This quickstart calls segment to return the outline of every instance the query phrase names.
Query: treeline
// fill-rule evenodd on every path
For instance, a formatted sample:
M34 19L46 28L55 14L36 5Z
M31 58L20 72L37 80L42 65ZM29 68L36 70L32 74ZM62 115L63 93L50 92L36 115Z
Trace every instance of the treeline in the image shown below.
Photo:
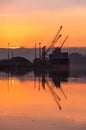
M70 63L73 64L77 64L77 65L81 64L86 65L86 55L83 55L79 53L72 53L69 55Z
M84 77L82 76L86 77L86 55L82 55L81 53L72 53L69 55L70 63L70 76L73 77Z

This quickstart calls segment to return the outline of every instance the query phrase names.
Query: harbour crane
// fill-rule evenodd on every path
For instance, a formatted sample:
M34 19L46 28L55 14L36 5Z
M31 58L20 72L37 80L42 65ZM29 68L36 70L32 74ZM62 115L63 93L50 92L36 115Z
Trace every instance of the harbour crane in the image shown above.
M61 37L61 33L59 36L59 34L62 28L62 27L61 25L57 33L51 43L51 44L47 50L45 50L46 46L43 46L42 49L42 62L45 62L45 57L46 55L55 44L59 39Z
M56 39L56 41L52 43L46 51L45 53L47 54L50 50L55 44L59 39L61 37L61 33Z
M62 28L62 27L61 25L57 33L52 41L50 46L49 47L46 51L45 53L47 54L49 51L55 44L59 39L61 37L61 33L59 36L59 34Z

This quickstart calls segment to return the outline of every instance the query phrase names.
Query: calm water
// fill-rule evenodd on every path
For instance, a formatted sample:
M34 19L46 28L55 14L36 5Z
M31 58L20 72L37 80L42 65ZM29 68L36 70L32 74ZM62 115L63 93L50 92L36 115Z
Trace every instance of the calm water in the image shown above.
M10 76L10 74L2 73L0 73L0 130L51 130L86 130L86 80L85 76L81 77L69 77L66 75L60 74L51 74L53 73L48 74L42 73L43 74L30 72L25 75Z

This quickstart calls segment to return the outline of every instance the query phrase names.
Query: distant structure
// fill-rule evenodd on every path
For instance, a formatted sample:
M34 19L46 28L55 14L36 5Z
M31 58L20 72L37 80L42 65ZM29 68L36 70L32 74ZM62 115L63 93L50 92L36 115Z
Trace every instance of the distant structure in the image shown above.
M67 35L66 37L62 43L60 47L55 48L51 54L50 53L48 57L48 51L49 53L50 49L54 47L54 46L60 38L61 36L61 34L59 34L62 29L62 26L60 26L59 31L58 29L57 33L51 43L49 47L49 48L46 49L46 46L43 46L41 50L41 43L39 43L39 58L36 57L33 62L34 69L35 68L39 68L44 69L42 68L46 68L50 69L49 68L53 70L53 69L56 70L66 70L64 71L69 70L70 63L69 59L68 52L61 52L61 50L68 37Z

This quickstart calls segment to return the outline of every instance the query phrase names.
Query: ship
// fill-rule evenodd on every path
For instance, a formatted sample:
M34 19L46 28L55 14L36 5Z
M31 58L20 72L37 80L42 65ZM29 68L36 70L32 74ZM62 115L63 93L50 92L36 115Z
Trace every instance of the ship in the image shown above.
M53 69L57 70L57 69L61 71L61 70L64 71L69 71L70 66L70 62L68 54L68 52L61 52L61 48L58 47L54 49L53 52L49 54L49 63L51 66L52 68L53 66Z
M37 58L35 54L35 60L34 58L33 65L34 69L37 69L43 71L43 70L48 71L59 71L66 72L67 70L67 73L70 69L70 62L68 52L62 52L62 48L68 37L67 35L66 37L62 43L60 47L54 47L55 43L57 43L57 42L61 36L61 34L59 34L62 28L62 26L60 26L60 29L58 31L56 35L52 41L49 47L50 48L46 48L46 46L41 47L43 48L39 47L39 57ZM48 53L52 48L52 52L48 54ZM36 55L36 51L35 49L35 53Z

